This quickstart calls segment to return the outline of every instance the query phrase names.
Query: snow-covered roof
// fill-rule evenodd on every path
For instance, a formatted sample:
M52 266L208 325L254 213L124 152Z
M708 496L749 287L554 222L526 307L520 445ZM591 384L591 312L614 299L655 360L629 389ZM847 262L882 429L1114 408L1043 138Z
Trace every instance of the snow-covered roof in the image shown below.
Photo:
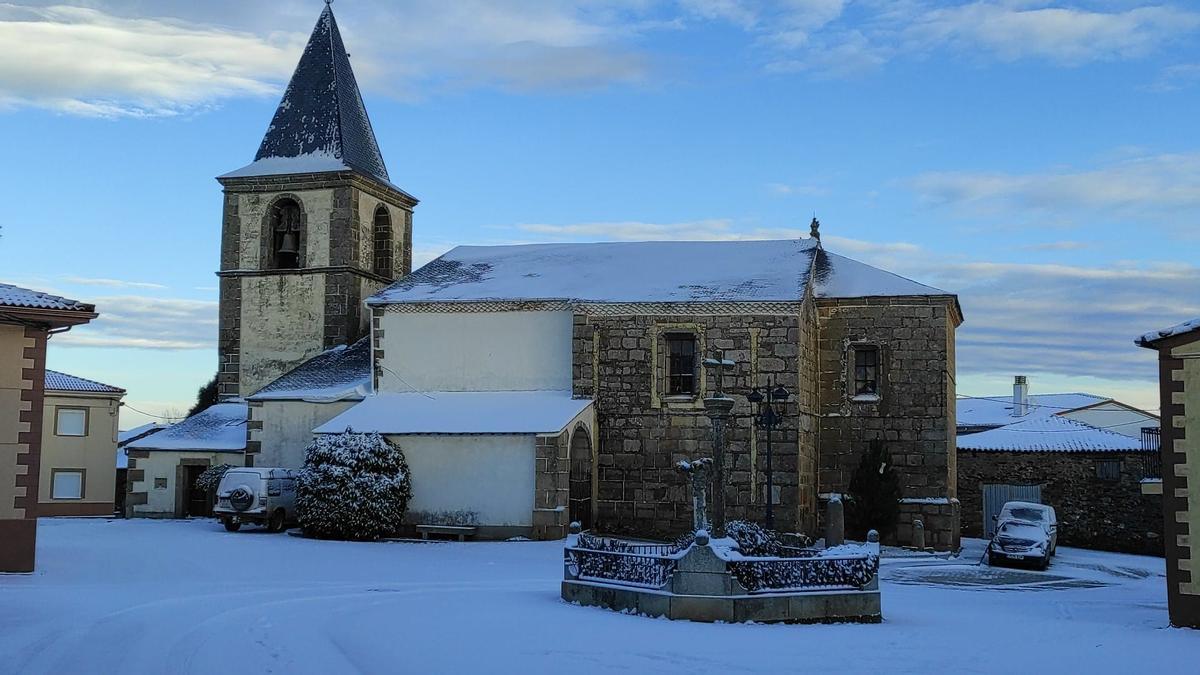
M369 335L349 346L341 345L322 352L267 385L251 396L248 400L301 400L321 402L363 398L371 386L371 345Z
M44 390L79 392L112 393L126 393L123 389L91 380L48 369L45 372Z
M336 21L330 6L325 5L252 164L220 177L230 178L353 170L376 179L398 190L391 183Z
M496 246L459 246L368 299L368 305L434 302L510 300L556 300L606 303L613 302L796 301L802 299L811 274L815 283L814 293L822 297L855 297L901 295L949 295L942 291L835 254L821 253L816 239L746 241L661 241L535 244Z
M1135 342L1137 345L1145 346L1164 338L1171 337L1193 331L1200 331L1200 318L1196 318L1161 330L1148 332L1139 337Z
M117 438L118 445L123 445L143 437L157 432L167 428L169 424L155 422L151 422L123 431L118 431Z
M51 294L2 283L0 283L0 306L17 307L70 311L94 312L94 306L89 304Z
M958 436L956 447L960 450L985 451L1052 452L1122 452L1143 450L1140 440L1059 416L1052 415L1028 419L978 433Z
M130 450L165 450L184 451L188 450L226 452L244 452L246 445L247 404L242 400L214 404L203 411L154 434L128 443L125 447Z
M1029 396L1028 411L1024 416L1016 417L1012 415L1014 405L1011 396L1000 395L988 397L963 397L957 399L956 425L961 426L998 426L1007 425L1020 420L1044 418L1063 412L1092 405L1109 399L1105 397L1082 393L1059 393L1055 394L1034 394Z
M499 391L495 392L459 392L383 393L370 396L343 413L315 429L315 433L340 433L349 428L357 432L375 432L387 434L533 434L558 432L592 403L590 399L574 399L570 391Z

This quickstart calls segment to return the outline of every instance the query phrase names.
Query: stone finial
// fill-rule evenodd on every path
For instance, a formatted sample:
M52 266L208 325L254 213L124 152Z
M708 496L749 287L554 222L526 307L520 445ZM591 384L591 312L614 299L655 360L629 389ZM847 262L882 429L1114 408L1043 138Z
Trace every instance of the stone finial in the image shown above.
M820 224L818 219L814 216L810 224L810 237L817 240L820 240L820 235L819 230Z
M569 525L569 534L579 534L582 530L581 523L578 521L572 521Z
M878 531L873 529L869 531L867 537L868 542L873 543L878 543L880 538Z

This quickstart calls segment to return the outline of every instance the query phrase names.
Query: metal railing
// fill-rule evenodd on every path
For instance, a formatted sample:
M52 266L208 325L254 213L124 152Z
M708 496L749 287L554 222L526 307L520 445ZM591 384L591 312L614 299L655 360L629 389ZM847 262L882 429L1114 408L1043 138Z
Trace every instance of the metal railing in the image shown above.
M576 578L588 581L597 581L644 588L659 589L667 585L676 569L678 556L649 555L616 551L600 551L577 548L566 548L565 553L565 560L569 573Z
M1162 479L1162 460L1160 450L1161 437L1159 427L1143 427L1141 430L1142 448L1144 452L1142 456L1142 467L1143 479Z
M788 590L837 589L856 590L862 589L872 582L878 573L879 561L876 555L858 556L744 560L728 562L728 567L739 583L750 593L778 592Z

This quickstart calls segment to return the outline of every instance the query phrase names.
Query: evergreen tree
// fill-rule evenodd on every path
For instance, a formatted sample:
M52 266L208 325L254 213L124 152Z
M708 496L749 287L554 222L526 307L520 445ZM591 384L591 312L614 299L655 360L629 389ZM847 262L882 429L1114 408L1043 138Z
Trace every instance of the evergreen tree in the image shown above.
M411 495L411 485L408 466L400 448L377 433L356 433L349 430L340 434L319 435L307 448L305 464L298 477L296 503L300 525L306 536L324 539L373 540L393 535L399 530Z
M218 380L217 375L214 375L211 380L198 389L197 400L194 406L186 413L188 418L204 410L218 402Z
M848 490L850 499L846 507L848 535L863 542L869 529L875 529L884 537L896 531L899 514L899 508L902 491L897 474L893 467L890 455L881 441L872 441L852 477Z

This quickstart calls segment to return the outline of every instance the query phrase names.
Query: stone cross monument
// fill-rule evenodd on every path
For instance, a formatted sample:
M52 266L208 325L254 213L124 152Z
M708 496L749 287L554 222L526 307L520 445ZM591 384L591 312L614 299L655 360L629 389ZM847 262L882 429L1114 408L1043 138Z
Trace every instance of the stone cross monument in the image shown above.
M701 458L690 461L681 461L676 465L680 470L689 475L691 482L691 488L693 504L693 532L708 529L707 497L708 485L714 461L710 458Z
M704 359L704 365L714 371L716 382L716 390L714 394L703 399L703 405L712 425L713 453L712 489L713 515L713 532L715 536L723 536L726 519L725 514L725 499L724 488L726 484L724 460L725 448L725 430L735 401L723 392L723 378L726 372L734 370L735 362L724 358L724 351L717 351L717 358Z

